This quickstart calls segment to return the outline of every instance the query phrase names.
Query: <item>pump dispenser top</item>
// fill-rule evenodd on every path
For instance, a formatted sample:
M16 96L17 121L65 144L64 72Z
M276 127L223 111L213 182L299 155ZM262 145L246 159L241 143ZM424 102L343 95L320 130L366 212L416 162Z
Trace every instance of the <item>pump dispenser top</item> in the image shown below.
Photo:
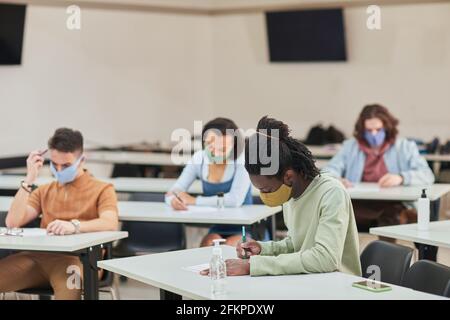
M214 239L213 242L214 243L213 250L213 254L216 255L222 255L222 248L221 248L219 243L227 241L224 239Z
M422 198L427 198L426 189L422 189L421 199Z

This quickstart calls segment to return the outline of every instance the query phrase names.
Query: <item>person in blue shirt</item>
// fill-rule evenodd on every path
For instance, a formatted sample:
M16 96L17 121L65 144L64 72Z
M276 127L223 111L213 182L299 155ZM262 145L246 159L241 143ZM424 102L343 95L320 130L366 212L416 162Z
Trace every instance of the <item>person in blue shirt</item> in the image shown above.
M416 143L403 138L399 138L397 126L399 122L389 111L386 107L376 104L365 106L361 112L355 126L354 137L344 142L342 147L324 169L328 172L340 178L346 187L350 187L359 182L369 182L376 183L382 188L386 188L398 186L425 186L433 184L434 176L425 159L420 155ZM365 226L398 224L412 222L416 219L416 212L407 208L404 203L396 202L353 201L358 226Z
M218 194L223 194L223 201L224 207L239 207L245 204L252 204L251 184L249 176L246 170L243 150L244 139L236 124L232 120L224 118L217 118L206 123L202 130L203 144L203 149L195 152L178 179L166 195L165 200L167 204L172 206L176 210L187 210L189 205L204 206L217 206L218 200ZM235 246L241 238L241 226L217 225L211 228L208 235L201 241L201 246L211 246L214 239L226 239L226 244ZM199 196L194 196L186 193L190 186L197 178L202 182L203 194Z

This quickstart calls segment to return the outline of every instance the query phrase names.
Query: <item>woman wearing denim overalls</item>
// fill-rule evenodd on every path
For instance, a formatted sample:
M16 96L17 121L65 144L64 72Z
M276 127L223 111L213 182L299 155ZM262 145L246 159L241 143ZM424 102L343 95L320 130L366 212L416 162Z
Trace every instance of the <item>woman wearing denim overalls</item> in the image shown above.
M206 123L202 131L204 149L196 152L186 166L175 184L166 195L166 203L170 205L176 210L186 210L189 205L204 206L217 206L218 194L223 193L224 207L239 207L245 204L252 204L251 183L247 172L244 166L244 154L241 149L244 141L242 135L236 133L238 128L233 121L225 118L217 118ZM234 246L241 240L241 226L235 225L214 225L202 241L201 246L211 246L214 239L226 239L226 244ZM201 179L204 194L195 197L186 192L196 179Z

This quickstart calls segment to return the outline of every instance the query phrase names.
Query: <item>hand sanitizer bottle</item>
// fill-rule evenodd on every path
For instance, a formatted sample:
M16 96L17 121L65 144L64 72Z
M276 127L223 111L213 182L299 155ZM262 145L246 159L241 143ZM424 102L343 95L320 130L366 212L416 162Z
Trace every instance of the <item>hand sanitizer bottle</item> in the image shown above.
M430 201L426 194L426 189L423 189L422 192L421 198L418 199L418 230L419 230L423 231L428 230L429 226L430 218Z
M214 297L220 296L226 294L226 275L227 277L226 265L222 255L222 250L219 243L226 241L223 239L213 239L214 245L213 250L212 257L210 261L210 276L212 283L212 293Z
M223 192L219 192L217 195L217 208L220 210L224 209L224 194Z

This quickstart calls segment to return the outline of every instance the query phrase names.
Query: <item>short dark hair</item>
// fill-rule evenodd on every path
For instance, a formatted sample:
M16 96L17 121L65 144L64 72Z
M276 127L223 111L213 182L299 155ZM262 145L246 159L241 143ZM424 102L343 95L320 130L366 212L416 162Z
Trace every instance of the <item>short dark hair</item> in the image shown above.
M262 161L259 149L266 150L268 156L272 157L271 143L272 139L276 139L280 142L277 144L279 148L278 153L279 168L275 176L281 179L287 170L292 169L302 175L305 179L312 180L320 173L319 169L315 166L315 161L310 151L305 145L295 138L291 137L289 127L281 121L265 116L258 123L256 133L246 139L245 148L245 167L249 174L254 175L260 175L263 168L270 167L270 164L266 164ZM255 152L256 158L256 163L251 163L251 159L250 152ZM278 130L278 137L272 136L272 130ZM250 150L251 146L256 146L257 150Z
M202 139L204 139L206 133L210 130L218 131L224 136L230 133L230 130L232 130L234 134L234 142L233 159L236 160L238 156L242 153L244 142L244 138L241 132L236 124L233 120L226 118L218 117L207 122L204 126L202 130Z
M400 121L392 115L387 108L381 105L377 104L372 104L366 106L363 108L355 125L354 136L357 140L361 142L365 142L364 134L365 130L365 121L369 119L377 118L381 120L383 123L384 128L386 132L386 141L392 143L396 138L398 134L398 130L397 127Z
M79 151L79 152L83 152L83 137L80 131L75 130L68 128L59 128L54 132L53 136L49 139L48 144L48 148L56 150L62 152L71 153Z

